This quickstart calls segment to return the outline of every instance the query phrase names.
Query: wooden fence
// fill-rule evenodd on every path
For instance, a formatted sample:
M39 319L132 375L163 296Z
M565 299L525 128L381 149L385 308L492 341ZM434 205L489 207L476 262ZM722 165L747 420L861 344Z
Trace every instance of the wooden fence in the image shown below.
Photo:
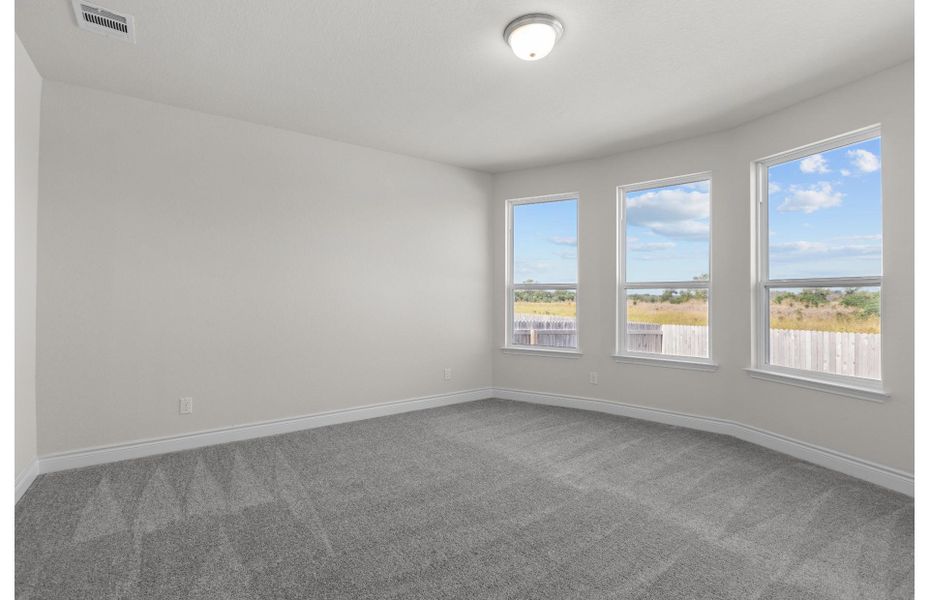
M881 350L879 334L772 329L770 333L770 363L779 366L868 378L880 378ZM708 349L708 329L704 326L665 325L645 323L628 323L627 344L629 351L682 356L706 356ZM562 348L575 348L578 342L575 318L516 314L514 318L514 344Z
M796 368L828 373L878 379L881 374L881 346L879 334L772 329L770 335L769 362L773 365Z
M513 344L520 345L542 346L560 348L577 348L577 341L576 318L567 317L515 314L514 321Z
M647 323L628 322L627 325L627 350L634 352L651 353L663 353L664 336L662 329L662 325Z
M661 325L663 340L662 353L672 355L708 358L709 349L708 328L704 326Z
M660 354L693 357L708 357L708 329L704 326L665 325L648 323L628 322L627 327L627 349L632 352L655 353Z

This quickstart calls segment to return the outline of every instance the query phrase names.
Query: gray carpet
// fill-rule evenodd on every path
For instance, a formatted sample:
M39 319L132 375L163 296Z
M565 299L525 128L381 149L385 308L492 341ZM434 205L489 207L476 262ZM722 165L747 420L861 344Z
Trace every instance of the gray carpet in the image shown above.
M905 496L724 436L588 412L489 400L42 476L16 506L16 597L21 600L138 599L549 599L877 599L913 597L913 501Z

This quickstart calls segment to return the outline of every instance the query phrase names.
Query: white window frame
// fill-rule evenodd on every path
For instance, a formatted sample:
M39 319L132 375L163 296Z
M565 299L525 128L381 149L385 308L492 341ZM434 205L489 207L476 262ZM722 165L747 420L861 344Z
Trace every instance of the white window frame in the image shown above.
M506 249L507 253L506 264L506 325L504 352L511 353L572 358L581 356L580 297L580 213L581 200L579 193L560 193L547 195L510 199L506 203ZM518 205L563 201L575 199L577 215L576 219L577 237L576 254L577 270L576 281L572 283L548 283L518 284L513 281L514 273L514 207ZM513 343L514 303L516 290L574 290L576 306L576 348L561 348L540 346L518 345Z
M620 362L709 371L715 371L718 367L713 358L712 288L713 238L713 190L712 171L696 173L617 186L617 245L615 254L617 261L615 352L614 359ZM626 282L626 238L626 197L629 193L670 186L694 183L709 180L710 190L708 253L708 279L704 281L670 281ZM660 288L687 289L702 289L707 291L707 313L708 357L699 357L632 352L627 349L627 306L626 295L628 290Z
M770 167L882 136L881 128L878 124L753 161L752 165L754 218L753 238L755 238L753 268L755 272L753 290L752 367L747 369L753 377L866 400L881 401L888 397L883 385L884 367L883 351L881 355L881 380L797 369L769 364L769 293L771 289L798 289L818 287L877 287L881 293L881 317L883 321L884 292L883 287L883 247L881 258L881 275L866 277L835 277L769 279L768 214L768 171ZM883 174L881 173L881 211L883 216Z

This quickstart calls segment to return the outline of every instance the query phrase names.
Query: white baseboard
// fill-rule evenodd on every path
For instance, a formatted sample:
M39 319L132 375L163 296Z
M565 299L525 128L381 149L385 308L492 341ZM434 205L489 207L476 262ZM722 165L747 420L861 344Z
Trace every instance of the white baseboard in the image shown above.
M480 388L326 412L303 416L115 445L42 456L16 479L16 500L20 498L39 474L167 453L212 445L273 435L489 398L496 398L601 412L732 436L890 489L910 496L914 495L914 479L912 474L798 440L733 421L599 399L503 388Z
M15 498L14 502L18 502L38 476L40 472L40 468L38 459L36 459L21 473L17 475L15 485Z
M777 451L814 464L825 467L910 496L914 496L914 478L913 474L858 458L833 450L729 420L695 415L598 399L502 388L495 388L494 397L503 399L601 412L727 435Z
M328 411L309 415L230 427L174 436L143 440L122 444L73 451L43 456L38 459L38 473L46 473L150 456L218 444L286 433L341 423L349 422L489 398L492 394L492 388L480 388L470 390L440 394L352 408Z

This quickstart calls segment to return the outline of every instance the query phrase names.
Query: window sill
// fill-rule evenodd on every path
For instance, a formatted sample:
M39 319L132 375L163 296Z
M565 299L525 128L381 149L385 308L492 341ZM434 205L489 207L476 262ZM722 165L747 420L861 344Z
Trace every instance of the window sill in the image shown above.
M752 377L756 379L799 387L873 402L881 403L887 401L891 395L886 392L877 384L873 387L828 381L757 368L748 368L744 370Z
M648 357L644 356L614 355L614 361L618 363L635 364L656 367L662 367L711 372L718 370L719 365L711 362L684 360L686 359Z
M581 357L582 353L577 350L562 350L547 348L515 347L513 346L507 346L500 348L504 353L511 354L533 356L544 356L560 358L576 359Z

